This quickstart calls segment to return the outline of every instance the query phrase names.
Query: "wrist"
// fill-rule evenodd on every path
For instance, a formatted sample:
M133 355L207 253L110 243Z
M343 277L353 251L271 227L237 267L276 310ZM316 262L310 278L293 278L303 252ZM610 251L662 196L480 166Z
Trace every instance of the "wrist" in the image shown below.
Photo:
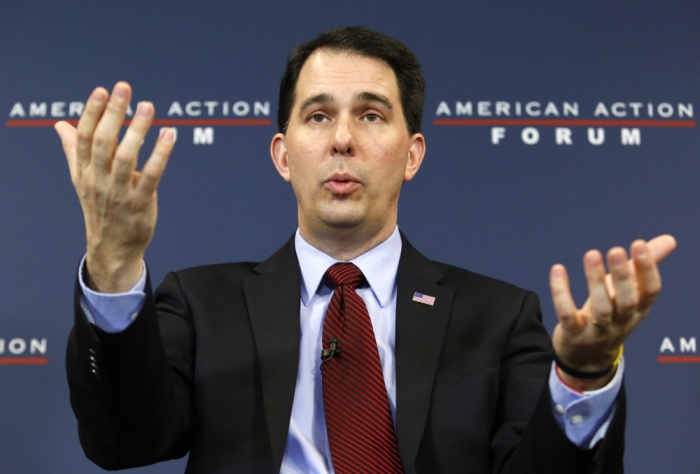
M85 269L84 282L91 290L102 293L121 293L128 292L139 280L143 272L143 256L139 256L127 259L103 258L97 257L88 253L85 260Z
M560 381L570 388L577 391L591 391L599 389L605 386L614 378L623 353L623 345L620 345L612 362L608 365L602 368L597 367L592 369L587 367L583 370L572 366L565 362L554 351L554 357L557 376L559 377Z
M570 389L580 393L594 391L605 387L614 377L616 373L616 368L604 376L596 379L583 379L572 376L562 371L558 365L555 365L556 374L561 382Z

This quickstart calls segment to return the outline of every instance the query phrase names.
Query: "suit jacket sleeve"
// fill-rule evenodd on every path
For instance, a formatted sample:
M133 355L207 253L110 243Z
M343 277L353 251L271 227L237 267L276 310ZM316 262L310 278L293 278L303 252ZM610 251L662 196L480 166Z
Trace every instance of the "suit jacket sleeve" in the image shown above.
M624 387L619 393L615 413L605 437L593 450L584 450L573 444L557 424L552 411L552 399L546 379L532 408L532 401L522 395L527 392L536 393L531 385L542 378L540 374L546 366L548 372L551 361L548 335L545 349L548 353L544 367L541 358L542 350L535 350L540 331L536 326L542 324L538 298L532 293L528 293L523 302L521 313L515 323L507 340L500 369L501 391L499 412L502 416L492 442L492 448L495 454L494 471L504 473L594 473L598 472L613 473L623 472L625 405ZM523 422L516 421L530 411L532 412L522 433Z
M146 290L146 300L137 318L125 331L112 334L103 331L88 322L80 302L80 287L76 282L75 301L75 325L69 337L66 359L71 405L78 421L79 437L86 456L104 469L120 469L145 465L184 456L189 451L193 419L191 396L196 339L193 330L192 316L176 275L169 274L159 289L159 313L157 313L149 280Z

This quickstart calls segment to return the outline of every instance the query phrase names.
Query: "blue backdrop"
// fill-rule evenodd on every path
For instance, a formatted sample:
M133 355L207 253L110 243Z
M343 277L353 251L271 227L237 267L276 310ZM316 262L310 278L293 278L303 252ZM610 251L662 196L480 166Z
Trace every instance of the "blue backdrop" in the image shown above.
M699 472L700 381L696 338L700 338L697 299L700 225L698 191L700 136L695 122L700 104L699 3L694 0L671 2L498 2L476 1L441 5L425 2L203 2L152 1L148 2L1 2L0 7L0 110L6 121L0 129L0 471L15 473L61 472L84 473L102 472L83 457L69 401L62 354L72 322L72 294L76 268L85 246L82 218L58 139L50 125L59 119L77 119L81 104L95 86L127 79L134 87L134 101L152 100L161 124L176 124L179 139L159 191L160 219L147 259L155 282L169 270L205 263L266 258L297 228L293 191L275 173L267 153L277 107L277 89L287 51L323 30L351 23L377 28L405 42L422 60L429 90L423 124L429 152L418 178L404 187L398 224L417 248L430 257L513 282L541 294L547 327L556 324L548 289L548 267L559 261L568 267L579 304L586 294L580 259L587 248L606 248L667 232L676 235L680 248L661 266L665 287L651 315L626 344L628 409L626 465L631 473ZM140 473L182 472L184 460L136 470ZM144 147L151 148L159 127L155 126Z

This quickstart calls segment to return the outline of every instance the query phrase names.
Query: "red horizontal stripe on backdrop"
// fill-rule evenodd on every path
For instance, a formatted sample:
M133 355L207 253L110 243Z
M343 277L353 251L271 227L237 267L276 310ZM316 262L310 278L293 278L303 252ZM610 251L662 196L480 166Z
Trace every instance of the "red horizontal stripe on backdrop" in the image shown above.
M271 125L271 119L154 119L151 125L158 126L200 126L204 125L215 126L260 126ZM5 124L9 127L51 127L61 120L53 119L43 120L8 120ZM78 121L77 119L64 120L72 125L77 125ZM124 120L123 125L130 125L131 119Z
M700 356L659 356L657 360L660 363L700 363Z
M690 120L619 120L595 119L434 119L434 125L460 126L587 126L592 127L599 126L640 127L695 127L697 122Z
M48 364L48 358L44 357L15 358L11 357L0 358L0 365L39 365Z

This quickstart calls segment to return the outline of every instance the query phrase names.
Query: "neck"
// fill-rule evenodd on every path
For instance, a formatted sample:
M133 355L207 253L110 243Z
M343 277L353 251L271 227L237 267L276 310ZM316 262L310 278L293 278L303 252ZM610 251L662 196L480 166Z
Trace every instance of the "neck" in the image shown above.
M392 234L396 227L396 218L376 231L370 231L353 228L339 228L325 229L324 231L312 230L300 222L300 232L303 238L311 245L321 251L340 261L347 261L352 260L365 253L388 239Z

